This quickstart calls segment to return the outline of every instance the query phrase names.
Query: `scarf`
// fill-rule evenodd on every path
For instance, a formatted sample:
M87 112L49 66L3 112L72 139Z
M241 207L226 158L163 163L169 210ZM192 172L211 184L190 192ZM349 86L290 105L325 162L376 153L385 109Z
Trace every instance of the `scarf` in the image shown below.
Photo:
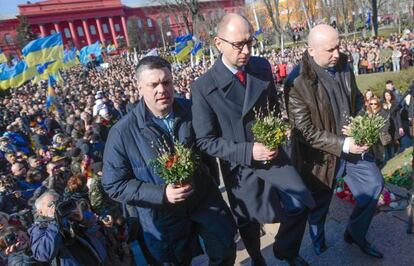
M323 68L321 66L317 65L313 58L309 56L312 68L315 72L319 80L323 85L322 87L324 88L329 98L336 123L336 133L341 136L343 126L349 124L350 112L350 97L348 94L347 89L345 85L344 76L340 70L339 72L337 67Z

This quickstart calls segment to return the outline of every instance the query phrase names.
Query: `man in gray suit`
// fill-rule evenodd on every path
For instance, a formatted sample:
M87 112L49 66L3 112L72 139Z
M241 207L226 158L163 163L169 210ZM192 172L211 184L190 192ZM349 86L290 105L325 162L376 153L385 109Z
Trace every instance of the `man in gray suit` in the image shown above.
M192 86L193 104L193 125L197 140L197 146L204 152L220 159L226 188L233 213L235 215L240 234L254 265L266 265L260 250L260 223L281 223L273 248L276 257L287 261L291 265L308 265L306 261L298 255L305 227L309 208L313 207L314 201L299 175L291 164L283 148L269 150L261 143L255 142L251 129L255 119L254 110L265 109L269 106L278 110L278 102L270 65L266 59L250 56L251 47L256 43L250 23L242 16L235 14L227 14L219 23L215 43L221 54L211 69L198 79Z

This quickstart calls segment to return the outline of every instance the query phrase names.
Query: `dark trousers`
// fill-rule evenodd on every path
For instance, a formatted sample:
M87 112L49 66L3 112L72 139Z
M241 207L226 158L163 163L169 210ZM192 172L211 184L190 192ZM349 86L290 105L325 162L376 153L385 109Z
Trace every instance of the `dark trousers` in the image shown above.
M300 202L286 193L279 191L279 195L287 215L287 220L280 223L280 226L277 234L275 237L275 242L273 246L274 255L279 259L287 259L296 257L298 255L305 229L308 213L308 209ZM262 258L260 247L260 224L256 222L250 222L239 228L240 235L247 251L253 262L258 261Z
M374 157L370 154L366 154L362 160L360 156L353 156L345 155L341 156L340 163L338 167L336 176L337 178L345 176L345 180L353 195L356 201L356 204L348 222L347 229L358 244L364 245L366 241L366 234L376 210L378 199L383 188L384 183L382 175L375 163ZM312 191L312 195L316 203L316 207L311 210L308 218L310 235L313 241L314 245L322 245L325 241L325 228L324 228L326 217L328 212L334 189L327 190L318 190Z
M199 223L196 223L196 230L200 240L202 241L202 245L206 253L209 258L209 266L232 266L235 264L236 254L236 245L233 241L229 246L223 244L214 234L209 231L206 227ZM188 259L181 263L155 263L155 265L160 266L191 266L192 257L189 255Z

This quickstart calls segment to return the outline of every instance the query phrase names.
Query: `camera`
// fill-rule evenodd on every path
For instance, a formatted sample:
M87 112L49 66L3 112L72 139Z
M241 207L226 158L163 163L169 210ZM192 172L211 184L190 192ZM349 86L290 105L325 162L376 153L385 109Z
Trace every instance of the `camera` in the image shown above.
M66 200L68 201L63 201L58 203L56 207L56 214L60 217L66 217L70 215L77 207L77 205L75 201L73 200Z
M12 233L7 234L5 237L5 241L7 245L7 246L11 246L16 243L17 243L17 238L16 234L12 232Z

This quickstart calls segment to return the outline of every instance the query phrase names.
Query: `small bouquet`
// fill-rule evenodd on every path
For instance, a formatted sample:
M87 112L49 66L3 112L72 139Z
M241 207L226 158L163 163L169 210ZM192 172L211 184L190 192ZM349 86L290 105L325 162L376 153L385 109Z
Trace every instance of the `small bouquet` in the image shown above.
M276 116L274 108L271 111L268 105L268 111L266 115L261 111L255 111L255 121L252 127L252 130L255 140L261 143L271 150L275 149L279 146L286 143L287 139L287 133L290 126L281 119Z
M351 119L350 127L347 135L351 136L355 141L356 145L366 145L371 146L375 144L379 140L380 134L380 129L386 124L386 120L380 116L375 114L371 115L366 114L361 116L357 116Z
M190 183L196 169L197 159L193 151L190 149L179 143L174 143L174 147L171 149L165 148L161 151L161 155L152 162L155 171L160 177L164 179L167 184L184 185Z

